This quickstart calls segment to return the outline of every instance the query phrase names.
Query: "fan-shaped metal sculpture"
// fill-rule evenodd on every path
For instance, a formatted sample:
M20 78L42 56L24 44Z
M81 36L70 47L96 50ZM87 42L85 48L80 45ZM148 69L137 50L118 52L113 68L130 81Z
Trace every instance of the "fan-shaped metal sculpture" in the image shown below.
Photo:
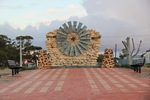
M77 21L73 21L73 25L70 20L68 23L68 27L66 23L65 23L61 26L63 26L63 28L61 27L60 26L59 31L56 35L56 39L57 45L62 53L63 53L68 56L79 56L79 55L84 53L87 49L88 51L88 44L92 43L90 42L91 36L89 35L89 31L88 31L86 26L85 25L82 27L83 24L80 21L78 25L77 26Z

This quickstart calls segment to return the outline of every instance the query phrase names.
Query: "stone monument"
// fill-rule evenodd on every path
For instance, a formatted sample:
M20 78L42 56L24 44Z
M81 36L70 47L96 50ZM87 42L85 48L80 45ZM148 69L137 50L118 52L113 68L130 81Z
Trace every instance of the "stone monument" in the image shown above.
M55 67L64 66L96 66L97 64L97 59L100 48L100 41L101 37L100 33L92 29L87 29L87 27L80 22L78 24L77 21L72 21L74 22L68 21L70 22L65 23L58 29L51 32L47 33L46 38L47 38L46 42L46 46L48 50L49 55L49 59L51 66Z
M106 50L105 48L103 63L102 61L102 66L100 67L105 68L114 68L115 66L114 59L113 50L109 48L107 48Z

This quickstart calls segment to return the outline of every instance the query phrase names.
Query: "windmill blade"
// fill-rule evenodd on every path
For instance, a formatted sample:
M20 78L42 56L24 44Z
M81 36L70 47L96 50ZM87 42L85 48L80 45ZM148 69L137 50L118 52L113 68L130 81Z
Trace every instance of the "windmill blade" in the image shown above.
M70 56L74 56L75 54L74 49L74 45L72 45L70 49Z
M81 53L83 54L85 50L83 49L78 45L76 45L77 48L80 52Z
M87 44L87 45L91 43L92 42L88 41L80 40L81 43Z
M61 52L64 52L66 48L62 47L61 50Z
M82 32L85 32L87 28L84 24L84 27L83 28L79 30L78 34L82 34Z
M83 32L80 36L80 37L85 36L89 34L89 31L87 31Z
M58 42L61 42L66 40L66 38L56 38L57 43Z
M64 52L66 49L68 45L66 44L64 44L61 48L61 52Z
M67 47L68 48L66 48L64 53L67 55L69 55L70 49L70 45L68 43Z
M75 32L76 32L77 21L73 21L73 29L72 27L74 33Z
M70 33L69 28L66 24L65 22L62 26L63 26L65 31L69 34Z
M78 50L76 46L74 46L74 48L75 56L79 56L80 55L80 51Z
M61 42L57 42L57 47L62 47L62 43Z
M80 43L79 44L80 46L86 50L88 49L88 46L84 44Z
M61 46L68 45L67 41L66 40L60 43L63 45Z
M61 31L62 33L67 35L69 33L67 32L61 27L59 29L60 33Z
M57 38L61 38L62 37L66 38L66 34L58 33L56 35Z
M79 32L83 24L80 22L77 28L77 32Z
M73 31L72 28L72 24L70 20L68 23L70 33L71 32Z
M87 40L91 39L91 36L84 36L86 37L81 37L81 40Z

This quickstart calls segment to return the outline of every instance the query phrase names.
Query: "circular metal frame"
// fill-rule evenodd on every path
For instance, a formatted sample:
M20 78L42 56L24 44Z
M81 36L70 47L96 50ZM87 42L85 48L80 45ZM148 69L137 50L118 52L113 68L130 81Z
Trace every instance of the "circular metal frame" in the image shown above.
M88 45L92 42L90 41L91 37L89 34L89 31L88 31L86 26L85 25L82 27L83 24L80 21L78 25L77 26L77 21L73 21L73 25L71 21L70 22L69 20L68 25L65 23L61 26L64 26L59 28L59 32L57 32L56 37L56 39L57 45L61 52L68 56L79 56L79 55L84 53L87 49L88 51Z

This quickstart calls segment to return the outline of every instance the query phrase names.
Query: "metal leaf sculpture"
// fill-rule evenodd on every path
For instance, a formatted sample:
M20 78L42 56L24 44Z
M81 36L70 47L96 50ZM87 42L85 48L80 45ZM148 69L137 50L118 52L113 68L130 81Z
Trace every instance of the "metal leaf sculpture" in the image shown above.
M77 26L77 21L73 21L73 24L70 20L67 24L65 23L61 26L64 26L59 28L59 32L56 35L56 39L57 45L61 52L68 56L79 56L79 55L84 53L87 49L88 51L88 46L91 42L90 39L91 41L91 36L89 35L89 31L88 31L86 26L85 25L82 27L83 24L80 21L78 25ZM68 27L67 25L68 23Z

